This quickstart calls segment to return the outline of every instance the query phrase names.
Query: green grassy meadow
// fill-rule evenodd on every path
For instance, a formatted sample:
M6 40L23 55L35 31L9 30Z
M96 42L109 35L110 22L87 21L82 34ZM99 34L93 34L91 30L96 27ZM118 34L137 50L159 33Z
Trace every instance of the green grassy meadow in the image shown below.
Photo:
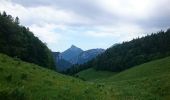
M98 74L103 72L100 71L98 72L93 69L89 69L78 73L77 76L79 76L79 77L87 80L88 81L92 81L92 79L93 79L95 83L99 83L104 85L105 86L114 93L114 96L122 100L170 100L170 57L168 57L163 59L157 60L140 65L116 74L114 73L106 72L105 70L103 77L100 78L100 80L98 80ZM104 76L108 76L107 75L109 74L108 78ZM89 76L92 75L91 77ZM96 79L95 77L96 75Z
M28 63L20 61L19 59L13 59L5 55L0 54L0 100L111 100L115 98L110 96L110 94L109 94L105 96L105 94L104 89L102 91L98 89L97 85L79 80L72 77L63 75L58 73L51 70L46 69L33 64Z
M83 80L88 81L96 82L100 81L104 79L106 79L117 74L117 73L106 71L96 71L95 69L91 68L88 69L83 71L82 71L76 74L75 76Z
M51 70L46 69L38 66L34 64L24 62L16 58L11 58L5 55L0 54L0 100L170 100L170 57L150 62L140 65L119 73L116 73L104 71L97 71L93 69L89 69L81 72L77 74L80 79L60 74ZM82 78L87 81L82 81L81 78Z

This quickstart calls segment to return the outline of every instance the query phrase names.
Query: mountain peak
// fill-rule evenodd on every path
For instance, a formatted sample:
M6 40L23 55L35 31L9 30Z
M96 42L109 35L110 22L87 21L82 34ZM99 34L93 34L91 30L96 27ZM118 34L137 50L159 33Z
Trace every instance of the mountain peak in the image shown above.
M81 51L84 51L80 48L74 45L73 45L68 49L66 51L70 50L73 51L77 52L76 51L80 52L79 51L83 52Z
M60 54L60 56L64 59L68 61L76 56L77 56L84 51L82 49L77 47L74 45L71 46L71 47Z
M74 45L73 45L68 49L65 51L69 51L67 50L75 51L82 51L80 52L84 51L80 48Z
M79 48L74 45L71 45L71 48Z

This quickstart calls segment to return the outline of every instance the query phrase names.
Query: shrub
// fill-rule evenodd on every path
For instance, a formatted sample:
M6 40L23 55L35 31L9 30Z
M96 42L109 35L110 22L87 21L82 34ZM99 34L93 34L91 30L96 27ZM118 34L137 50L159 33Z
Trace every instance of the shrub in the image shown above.
M88 94L90 91L91 90L87 87L84 91L85 94Z
M11 82L12 80L12 74L9 74L5 77L6 81Z
M26 94L22 89L16 88L11 90L9 89L4 89L0 91L0 99L3 100L26 100L27 98L26 99Z
M76 81L73 79L71 79L71 82L74 83Z
M4 64L6 61L6 59L1 59L1 60Z
M13 100L26 100L26 96L25 92L21 89L20 88L16 88L10 92L9 96L13 98Z
M97 84L97 88L103 88L104 86L104 84Z
M1 73L4 69L2 68L0 68Z
M23 80L27 80L28 77L27 74L23 73L21 75L21 79Z
M33 70L36 70L35 66L34 68L33 66Z

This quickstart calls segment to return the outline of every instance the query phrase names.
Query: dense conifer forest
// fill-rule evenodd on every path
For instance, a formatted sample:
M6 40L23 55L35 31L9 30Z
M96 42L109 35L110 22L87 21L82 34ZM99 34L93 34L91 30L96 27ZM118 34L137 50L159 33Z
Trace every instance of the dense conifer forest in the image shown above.
M3 53L9 55L9 56L18 58L25 61L37 64L41 66L47 67L51 69L54 69L54 62L53 60L51 51L49 50L47 46L36 37L34 35L29 29L21 25L20 26L19 18L17 17L15 18L10 15L6 14L6 12L2 12L4 13L0 13L0 53Z

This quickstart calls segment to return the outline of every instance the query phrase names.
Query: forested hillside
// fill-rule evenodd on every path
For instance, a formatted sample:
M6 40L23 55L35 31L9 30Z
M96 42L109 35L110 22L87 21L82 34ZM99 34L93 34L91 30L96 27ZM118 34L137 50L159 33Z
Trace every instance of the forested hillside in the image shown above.
M106 70L117 71L121 71L129 68L133 66L137 65L153 60L164 57L170 55L170 29L165 32L163 31L153 34L149 35L148 36L136 39L133 40L128 42L124 42L121 44L114 45L114 46L110 48L103 54L93 61L91 66L93 66L98 70Z
M9 56L19 58L25 61L33 63L46 67L53 69L54 67L54 62L53 60L51 51L49 50L47 46L36 37L33 34L29 29L21 25L20 25L18 17L14 18L10 15L7 15L6 12L2 12L4 13L0 13L0 53L3 53L9 55Z
M74 67L74 68L67 70L67 72L65 73L73 74L85 69L92 67L93 67L97 70L106 70L110 71L119 72L123 70L127 69L136 65L138 65L146 62L160 58L166 57L170 55L170 30L169 28L166 32L162 31L161 31L157 33L153 33L144 37L131 40L131 41L120 43L122 44L116 44L111 47L104 52L104 53L100 55L95 59L94 59L83 65L77 66Z

